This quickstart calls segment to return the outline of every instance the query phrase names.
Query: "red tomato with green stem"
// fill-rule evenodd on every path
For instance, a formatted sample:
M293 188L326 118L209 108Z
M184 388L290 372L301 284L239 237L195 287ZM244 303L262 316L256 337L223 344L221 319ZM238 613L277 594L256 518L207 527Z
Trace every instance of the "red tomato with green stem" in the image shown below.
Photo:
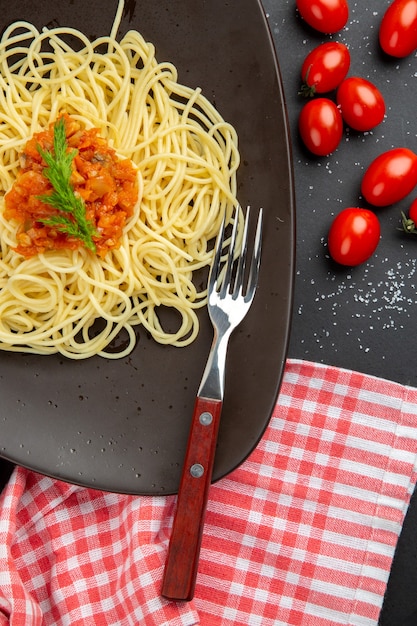
M299 129L301 137L305 145L310 152L318 156L326 156L333 152L338 146L341 140L343 132L343 123L340 111L334 102L326 98L319 98L308 101L303 107L300 113L299 120Z
M379 221L375 213L367 209L354 207L349 207L340 212L334 219L330 227L328 237L328 247L330 255L337 263L348 266L356 266L364 262L370 258L375 251L379 243L381 230Z
M402 58L412 54L417 47L417 0L394 0L387 9L382 19L379 30L379 41L382 49L387 54L397 58Z
M363 132L368 131L380 124L384 118L386 108L384 99L378 88L371 82L363 78L354 76L346 78L339 86L337 91L336 98L337 102L341 109L342 116L347 126L355 130Z
M309 26L320 32L327 34L335 33L343 28L347 22L349 11L347 0L296 0L296 6L301 16Z
M417 234L417 198L415 198L411 204L408 212L408 216L403 212L401 212L402 223L403 229L407 234Z
M335 90L347 75L350 65L350 52L344 43L329 41L314 48L306 57L302 65L301 72L301 76L303 83L300 94L306 97L313 97L316 93L321 94Z
M361 188L362 194L368 203L374 206L387 206L398 202L407 196L414 188L417 184L417 155L408 148L401 147L389 150L381 154L372 161L366 170L362 179Z

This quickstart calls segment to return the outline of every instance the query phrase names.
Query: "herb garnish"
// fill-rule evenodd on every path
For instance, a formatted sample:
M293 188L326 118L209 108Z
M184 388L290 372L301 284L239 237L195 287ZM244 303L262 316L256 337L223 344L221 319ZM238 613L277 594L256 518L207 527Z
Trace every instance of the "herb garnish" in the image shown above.
M93 238L97 233L91 220L87 220L85 205L82 199L75 194L70 182L72 171L72 162L77 153L76 149L69 151L67 142L64 119L60 118L54 125L53 153L45 150L38 145L37 150L47 165L43 173L53 186L53 193L38 196L39 200L59 210L60 214L38 219L44 224L55 228L59 231L82 241L85 247L95 252L96 248Z

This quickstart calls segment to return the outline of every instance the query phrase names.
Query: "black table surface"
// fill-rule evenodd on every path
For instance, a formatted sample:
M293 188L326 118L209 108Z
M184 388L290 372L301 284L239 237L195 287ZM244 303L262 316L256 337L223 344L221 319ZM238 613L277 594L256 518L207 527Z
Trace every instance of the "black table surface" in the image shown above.
M297 14L294 0L262 0L277 53L283 82L292 141L297 213L297 259L293 319L288 356L357 370L417 387L417 369L414 365L417 340L415 325L417 305L417 237L407 237L399 231L401 210L407 210L413 195L394 207L378 210L382 229L382 238L376 253L367 263L355 268L337 267L329 258L326 245L327 232L334 215L347 206L366 206L360 195L360 181L365 168L375 156L393 147L402 146L417 150L416 104L417 100L417 60L415 54L402 60L386 58L379 49L377 27L390 0L350 0L350 14L346 28L333 36L324 35L310 29ZM379 87L386 100L386 118L380 126L368 133L345 132L342 142L336 152L325 158L314 158L302 147L297 130L298 117L304 101L298 96L301 64L307 53L318 44L329 40L341 41L349 47L351 55L350 75L366 77ZM404 626L417 624L417 496L414 494L398 543L379 626ZM9 464L0 459L0 478L4 484L11 469Z
M348 206L367 206L360 194L360 183L365 167L380 153L394 147L406 147L417 151L417 59L415 55L400 60L386 57L379 48L378 35L379 23L391 0L349 0L350 14L346 27L336 35L327 36L312 30L302 21L295 8L295 0L263 0L281 71L292 139L297 215L297 253L293 319L288 356L356 370L417 387L417 370L415 366L417 303L417 237L404 235L399 231L401 210L407 211L417 192L395 206L377 210L381 221L382 238L375 254L367 263L355 268L338 267L329 258L327 250L327 232L334 215ZM373 82L383 94L386 102L386 118L380 126L367 133L346 132L338 150L327 158L315 158L308 154L301 144L298 132L298 115L305 101L298 95L301 65L307 53L317 45L330 40L340 41L348 45L351 55L350 76L361 76ZM414 494L397 548L380 621L381 626L417 625L417 495Z

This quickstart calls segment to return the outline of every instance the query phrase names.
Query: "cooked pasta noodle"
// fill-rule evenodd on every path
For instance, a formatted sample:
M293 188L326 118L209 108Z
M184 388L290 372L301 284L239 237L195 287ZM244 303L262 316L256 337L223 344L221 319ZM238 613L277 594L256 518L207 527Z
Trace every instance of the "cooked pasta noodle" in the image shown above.
M230 217L236 204L236 172L239 162L236 133L199 90L180 85L174 64L156 62L154 46L132 29L119 42L116 37L123 10L123 1L119 3L111 33L92 42L80 31L68 28L37 29L30 23L17 22L6 29L0 43L0 349L44 354L59 353L70 358L81 359L96 355L119 359L130 353L136 342L135 326L141 325L156 341L177 346L187 345L196 338L199 328L196 310L206 304L206 291L193 283L193 274L210 263L212 255L210 241L217 234L224 211ZM4 217L4 194L11 188L19 172L19 156L28 139L55 121L64 111L87 129L95 126L121 157L131 159L137 168L141 182L141 199L125 228L119 246L100 258L84 248L51 250L26 259L15 252L17 225ZM167 307L178 312L179 328L168 330L163 329L160 312ZM114 353L108 346L121 334L127 338L123 349Z

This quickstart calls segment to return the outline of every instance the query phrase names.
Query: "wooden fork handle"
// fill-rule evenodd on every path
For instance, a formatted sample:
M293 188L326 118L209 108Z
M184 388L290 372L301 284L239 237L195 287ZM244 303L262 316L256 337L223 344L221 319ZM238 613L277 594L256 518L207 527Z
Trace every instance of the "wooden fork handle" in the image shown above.
M194 594L205 515L209 489L211 482L220 417L222 406L222 401L197 397L195 404L187 447L178 494L177 505L165 568L162 589L162 595L168 599L180 601L192 599Z

